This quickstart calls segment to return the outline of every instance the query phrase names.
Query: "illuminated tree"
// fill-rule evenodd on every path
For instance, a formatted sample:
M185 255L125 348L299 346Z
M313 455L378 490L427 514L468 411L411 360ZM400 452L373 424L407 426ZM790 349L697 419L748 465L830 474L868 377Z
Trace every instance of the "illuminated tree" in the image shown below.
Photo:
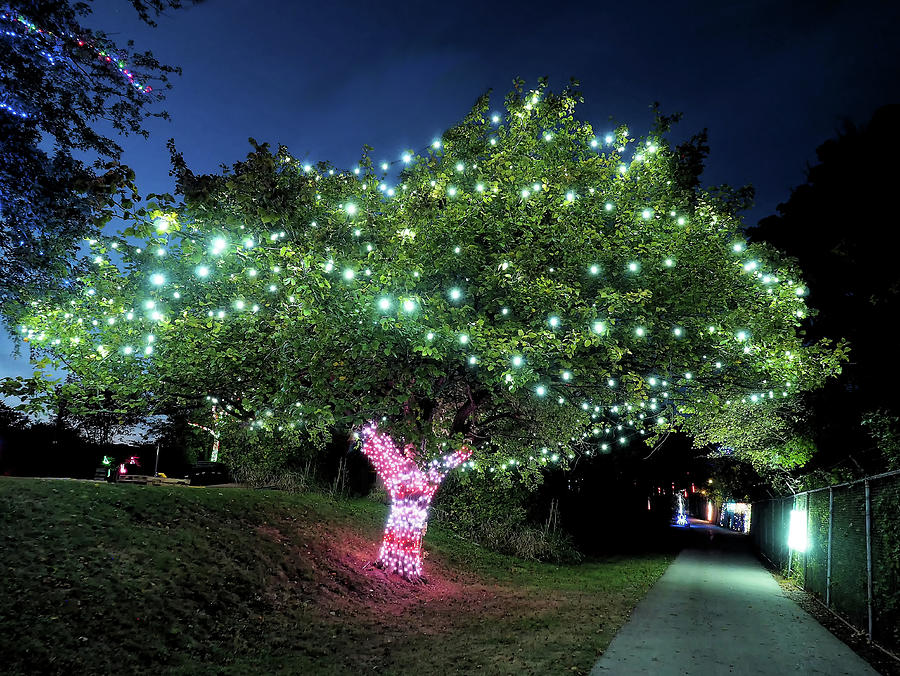
M77 290L33 305L21 318L21 335L51 364L65 362L84 383L120 388L124 399L157 402L209 398L225 415L219 424L271 431L274 444L301 436L322 444L336 430L355 433L394 500L379 561L388 569L411 577L421 572L420 542L430 500L449 469L537 481L543 467L565 465L582 456L605 453L633 438L653 441L672 429L702 430L706 441L733 441L721 413L762 408L777 416L778 406L837 370L841 352L824 343L806 346L796 327L807 311L800 274L768 248L743 241L732 192L703 192L665 141L665 119L647 138L636 138L624 127L599 133L574 116L578 92L523 91L518 82L501 113L491 113L485 96L464 119L421 153L402 153L399 175L366 155L350 172L308 163L258 145L249 158L221 176L193 176L176 153L175 166L184 205L160 204L155 220L146 219L118 236L91 241L92 270L78 280Z
M212 427L205 426L201 424L193 422L188 422L187 424L207 432L213 438L213 443L209 458L211 462L217 462L218 458L220 443L220 434L217 428L218 427L219 413L216 406L212 405Z

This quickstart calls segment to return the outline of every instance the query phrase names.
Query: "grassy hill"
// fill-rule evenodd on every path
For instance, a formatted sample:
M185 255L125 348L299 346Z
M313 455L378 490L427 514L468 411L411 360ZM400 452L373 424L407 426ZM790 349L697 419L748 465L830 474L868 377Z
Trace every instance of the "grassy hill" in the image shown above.
M292 494L229 488L145 487L71 481L0 478L0 649L4 673L249 673L356 674L587 673L634 606L669 563L665 555L620 558L562 567L499 556L432 526L426 538L426 584L411 584L372 567L387 507L367 500L334 500L319 494Z

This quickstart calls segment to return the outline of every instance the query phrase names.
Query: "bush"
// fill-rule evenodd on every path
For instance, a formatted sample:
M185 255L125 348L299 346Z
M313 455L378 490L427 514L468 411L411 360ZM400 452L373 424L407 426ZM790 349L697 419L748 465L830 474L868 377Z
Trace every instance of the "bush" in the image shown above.
M508 478L493 480L485 476L451 475L438 493L432 510L431 521L439 523L446 529L461 537L500 553L519 557L525 559L558 563L578 563L583 557L574 545L571 536L560 529L536 525L528 520L528 501L532 496L525 488Z
M308 466L306 470L298 471L284 469L259 467L251 465L242 465L232 469L232 474L235 482L255 488L270 488L292 492L306 492L314 488L314 482Z
M574 547L571 536L560 530L552 530L534 526L494 521L489 520L476 525L469 524L463 529L453 528L451 523L441 521L443 526L455 532L462 531L474 542L499 553L518 557L524 559L562 564L572 564L580 562L583 558L582 554Z

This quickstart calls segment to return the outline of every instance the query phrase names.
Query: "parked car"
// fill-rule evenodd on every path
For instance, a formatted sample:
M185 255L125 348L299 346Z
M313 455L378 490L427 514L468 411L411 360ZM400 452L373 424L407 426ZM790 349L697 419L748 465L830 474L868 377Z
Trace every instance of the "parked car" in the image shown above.
M228 466L223 463L206 461L202 461L194 464L188 473L188 477L192 485L212 485L217 484L230 483L232 480Z

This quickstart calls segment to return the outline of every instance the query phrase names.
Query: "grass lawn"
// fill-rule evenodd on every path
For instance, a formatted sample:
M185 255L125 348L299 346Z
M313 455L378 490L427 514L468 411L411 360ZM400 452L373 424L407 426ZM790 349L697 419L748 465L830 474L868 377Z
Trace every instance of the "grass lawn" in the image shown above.
M492 553L433 527L426 536L426 584L413 584L371 568L387 507L367 500L334 500L318 494L290 494L229 488L146 487L73 481L0 478L0 651L3 673L92 673L357 674L520 674L587 673L628 615L671 560L664 555L622 557L567 567L532 563Z

